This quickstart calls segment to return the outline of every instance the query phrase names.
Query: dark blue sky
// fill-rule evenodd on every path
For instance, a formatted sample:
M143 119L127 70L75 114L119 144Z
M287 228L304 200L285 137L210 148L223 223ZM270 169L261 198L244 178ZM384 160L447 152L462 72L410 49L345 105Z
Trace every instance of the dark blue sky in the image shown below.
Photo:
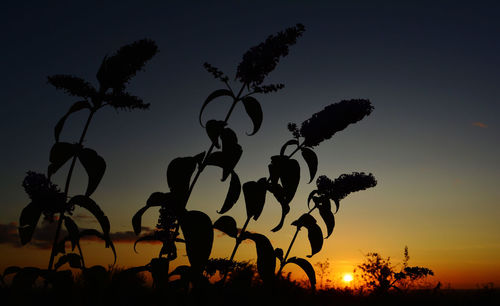
M59 3L7 3L2 7L2 102L0 127L2 138L0 185L2 197L0 223L15 221L27 200L20 185L26 170L45 171L53 138L53 126L75 99L56 91L46 83L46 76L54 74L74 74L95 83L95 74L103 56L134 40L150 38L157 42L161 51L130 84L130 91L152 104L150 111L118 112L110 109L98 113L85 142L107 160L107 172L95 196L109 216L115 231L130 229L130 218L151 192L167 189L164 175L168 162L175 157L195 154L206 149L209 143L196 118L205 96L221 86L201 67L206 60L232 77L243 53L273 33L299 22L306 26L306 32L269 78L269 82L286 83L284 91L261 97L265 120L259 133L251 138L243 135L253 127L241 108L229 122L239 134L245 153L238 167L243 181L266 175L268 161L288 138L286 124L291 121L299 123L328 104L350 98L369 98L375 107L374 114L319 146L320 173L335 177L344 172L359 171L373 172L380 182L377 189L357 198L364 206L353 204L353 210L346 213L344 227L372 226L371 235L357 237L349 251L380 249L397 252L406 243L435 254L436 248L462 245L470 251L476 244L487 249L481 253L488 258L500 255L500 240L490 235L500 230L496 220L500 217L499 201L500 111L500 8L496 1L346 1L165 1L161 4L149 4L136 1L120 1L115 4L99 2ZM196 202L205 190L220 200L227 186L221 186L215 170L200 181L192 208L203 209L215 219L219 204L204 206ZM62 137L65 141L76 141L83 124L84 116L72 116ZM221 104L208 110L204 118L223 117L227 105ZM276 205L258 229L266 232L275 222ZM295 200L301 203L313 186L303 184ZM396 228L404 233L391 241L383 239ZM80 170L81 177L75 180L75 193L85 178ZM464 219L474 230L461 228ZM153 226L156 216L152 213L148 222ZM292 216L303 212L298 207ZM422 220L429 226L422 230Z

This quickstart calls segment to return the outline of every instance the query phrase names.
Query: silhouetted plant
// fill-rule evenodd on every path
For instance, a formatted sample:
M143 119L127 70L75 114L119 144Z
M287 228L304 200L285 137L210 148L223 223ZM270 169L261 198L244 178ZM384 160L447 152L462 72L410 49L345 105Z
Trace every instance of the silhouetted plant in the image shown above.
M288 259L288 255L300 229L305 226L308 230L312 251L310 257L321 250L323 239L322 232L311 212L317 208L327 227L327 238L332 233L335 222L331 207L330 200L335 201L338 211L339 201L352 192L365 189L376 185L376 181L373 176L362 173L354 173L350 175L343 175L333 182L324 176L319 177L317 182L318 188L310 194L308 201L314 200L315 205L309 211L291 224L298 227L285 256L282 249L274 250L268 239L263 235L246 232L250 219L257 220L262 212L265 202L267 192L271 192L281 206L282 210L281 218L277 226L271 230L275 232L282 228L286 216L290 210L290 204L300 183L300 164L291 156L300 151L308 167L310 175L310 183L314 178L318 168L318 159L313 148L337 132L369 115L373 109L369 100L357 100L346 100L332 104L302 123L303 128L298 129L296 124L289 122L288 127L294 138L286 142L282 147L279 155L272 156L269 166L269 177L244 183L243 188L247 213L247 218L238 236L236 221L228 216L223 216L214 223L214 227L237 239L229 260L233 260L238 247L244 239L251 239L255 241L257 246L258 258L257 266L261 277L265 280L273 280L275 273L275 257L281 261L278 276L286 263L294 263L300 266L309 277L313 288L315 283L314 269L307 260L295 257ZM288 155L284 154L288 146L295 146L294 150ZM343 116L338 116L336 112L341 112Z
M343 174L333 181L325 176L319 176L316 182L317 189L311 192L308 198L307 204L309 209L311 199L314 205L308 212L300 216L297 220L293 221L291 225L296 226L296 230L285 255L281 249L276 250L277 257L280 261L279 275L286 264L291 263L295 263L305 271L309 278L312 287L314 287L316 282L314 269L310 263L305 259L293 257L288 259L292 247L297 237L300 230L304 227L307 229L309 242L311 247L311 254L306 257L311 257L320 251L323 245L323 234L316 220L310 213L317 209L327 228L327 234L324 239L328 238L332 233L335 226L335 218L331 206L332 199L336 205L335 213L338 211L341 200L351 193L376 186L377 182L372 174L367 174L355 172L351 174Z
M225 200L218 213L225 214L237 201L241 192L241 184L238 176L234 169L243 152L235 132L226 125L236 105L241 101L253 124L253 131L250 135L254 135L260 128L263 118L261 106L254 95L258 93L264 94L283 89L283 84L261 85L265 78L276 66L280 58L288 54L288 49L304 31L303 25L299 24L275 35L269 36L266 41L247 51L238 67L235 79L240 82L238 91L234 91L229 83L229 78L217 68L207 63L204 64L205 69L217 79L224 83L226 88L216 90L207 97L201 108L199 119L212 143L207 151L191 156L177 158L171 161L167 169L167 181L170 191L166 193L158 192L152 193L145 205L134 215L132 222L135 233L139 235L141 231L141 219L144 212L152 206L160 207L160 214L155 232L142 236L136 242L148 240L157 240L163 242L158 258L153 259L151 263L142 267L136 267L134 271L150 271L153 276L155 287L168 281L169 263L177 257L176 242L185 243L190 266L185 266L178 272L194 283L198 282L210 255L213 241L213 232L212 221L205 213L198 211L191 211L186 208L191 193L200 175L207 165L222 168L222 182L230 176L230 186ZM231 97L232 103L224 120L209 120L203 125L202 115L205 108L218 97ZM263 235L246 233L244 238L256 241L258 252L262 243L271 245ZM178 239L182 230L183 239Z
M357 266L361 273L361 276L372 293L377 294L383 294L387 292L391 289L401 290L402 287L407 287L416 281L425 278L425 277L434 275L433 271L424 267L414 266L412 267L408 266L409 256L407 247L405 247L403 264L399 272L396 272L396 268L392 263L389 256L386 260L378 253L374 252L366 254L365 262Z
M4 273L17 271L14 282L23 275L22 279L32 284L39 275L52 283L59 278L69 280L66 271L56 272L58 268L67 263L74 268L85 268L84 258L80 245L80 239L85 236L95 236L105 241L105 245L112 249L116 262L116 253L112 242L109 236L110 228L109 220L94 200L90 197L98 186L104 174L106 167L105 160L94 150L83 145L84 140L92 119L98 110L108 105L116 109L147 109L150 105L145 103L139 98L125 91L126 85L129 81L157 52L157 46L152 40L144 39L120 48L114 55L104 58L96 76L99 84L98 89L81 78L69 75L56 75L48 77L48 83L72 96L76 96L79 100L72 105L64 116L59 120L54 129L55 143L51 148L47 176L29 171L22 184L31 201L22 211L19 223L19 235L23 246L31 241L33 234L41 215L50 222L58 221L47 270L31 268L20 268L12 267ZM89 113L85 125L78 142L72 143L60 141L60 135L66 121L71 114L87 109ZM88 175L88 182L85 193L81 195L70 196L69 191L72 175L78 159ZM80 229L71 217L76 205L89 211L97 220L102 228L102 232L92 229ZM63 191L51 181L51 177L64 165L71 160ZM71 242L71 250L78 248L79 254L73 253L66 254L65 245L67 241ZM60 240L63 222L68 235ZM62 255L54 265L54 259L58 254Z

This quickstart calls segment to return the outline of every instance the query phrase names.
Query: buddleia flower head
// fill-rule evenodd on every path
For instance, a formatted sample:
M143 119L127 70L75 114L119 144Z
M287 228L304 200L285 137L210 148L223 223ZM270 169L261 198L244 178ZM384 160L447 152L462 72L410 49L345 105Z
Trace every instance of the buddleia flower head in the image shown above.
M350 124L356 123L372 112L373 108L369 100L361 99L354 99L352 100L344 100L327 106L321 111L312 115L312 117L303 122L299 131L301 136L304 137L304 145L311 147L319 145L323 141L330 138L336 133L343 130Z
M304 26L301 24L297 24L297 25L280 32L275 35L271 35L262 43L249 49L243 56L242 62L238 65L236 77L241 83L257 88L262 83L264 79L270 72L274 70L280 59L288 54L289 50L289 46L294 45L299 37L302 35L305 30Z
M44 174L37 173L32 171L28 171L22 185L28 195L32 201L33 204L37 205L44 215L47 220L52 221L55 213L59 213L65 206L65 197L64 193L60 191L57 185L52 183Z
M316 182L318 192L326 196L337 203L351 193L367 189L376 186L377 182L375 178L371 173L367 174L360 172L354 172L351 174L343 174L334 180L332 180L325 176L319 176Z

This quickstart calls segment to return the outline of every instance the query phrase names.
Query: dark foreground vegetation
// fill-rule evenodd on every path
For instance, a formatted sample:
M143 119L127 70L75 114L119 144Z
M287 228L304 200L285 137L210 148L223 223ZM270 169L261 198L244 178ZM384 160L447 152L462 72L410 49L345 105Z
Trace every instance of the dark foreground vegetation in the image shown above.
M173 279L164 288L154 288L146 281L145 274L133 274L121 269L112 268L108 270L100 266L89 267L86 272L71 277L60 283L46 286L43 281L32 287L7 277L1 289L2 305L168 305L312 305L475 305L497 305L500 301L500 290L488 286L473 290L459 290L435 288L431 289L394 290L381 294L365 289L333 288L318 290L313 290L304 282L293 281L288 277L278 279L271 285L262 283L259 279L255 266L242 263L228 277L224 286L216 282L209 282L207 277L213 273L205 271L205 283L194 288L182 279Z

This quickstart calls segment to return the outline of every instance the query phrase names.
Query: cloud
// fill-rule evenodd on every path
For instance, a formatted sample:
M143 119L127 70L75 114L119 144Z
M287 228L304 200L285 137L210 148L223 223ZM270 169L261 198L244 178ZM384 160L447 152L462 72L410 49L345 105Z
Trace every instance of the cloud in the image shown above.
M42 221L35 231L29 246L40 249L51 249L55 231L57 226L57 222L52 222ZM0 244L7 244L13 247L22 247L18 233L18 225L15 221L7 224L0 224ZM139 237L132 231L121 231L109 233L113 243L134 243ZM82 241L99 241L98 237L90 236L82 237ZM142 227L143 236L144 235L152 233L153 229L148 227ZM60 237L65 237L68 233L63 229L61 232ZM158 244L161 242L155 241L144 241L144 243Z
M480 128L487 128L487 125L481 122L473 122L472 125Z

